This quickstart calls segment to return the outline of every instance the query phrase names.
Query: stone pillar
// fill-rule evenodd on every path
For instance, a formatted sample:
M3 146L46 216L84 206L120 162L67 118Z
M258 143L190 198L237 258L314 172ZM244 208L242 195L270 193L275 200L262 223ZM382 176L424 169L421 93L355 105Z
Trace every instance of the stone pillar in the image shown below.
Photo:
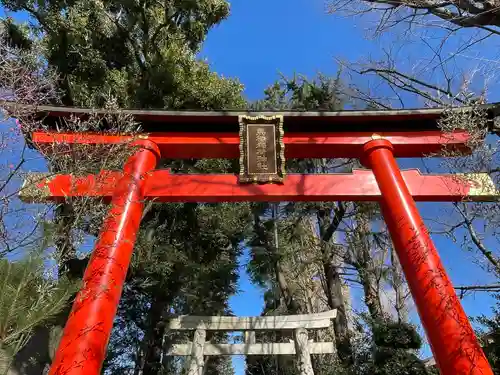
M314 375L311 358L309 350L308 339L308 331L304 328L299 328L295 330L295 344L297 359L297 364L300 375Z
M188 375L203 375L204 363L204 354L203 354L206 337L206 331L201 329L197 329L194 334L194 338L192 343L191 356L189 360L189 364Z
M255 344L256 342L256 338L255 331L245 331L244 334L244 340L245 344Z

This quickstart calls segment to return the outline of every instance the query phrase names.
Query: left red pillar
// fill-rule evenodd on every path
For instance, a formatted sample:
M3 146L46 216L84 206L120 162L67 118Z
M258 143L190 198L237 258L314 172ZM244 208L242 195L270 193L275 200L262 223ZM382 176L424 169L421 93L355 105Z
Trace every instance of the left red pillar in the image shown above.
M83 277L83 285L75 300L54 359L49 375L99 375L106 353L106 349L132 254L143 211L144 187L147 173L155 169L160 153L156 144L147 140L140 140L132 146L139 148L127 161L124 167L124 175L118 182L111 202L111 206Z

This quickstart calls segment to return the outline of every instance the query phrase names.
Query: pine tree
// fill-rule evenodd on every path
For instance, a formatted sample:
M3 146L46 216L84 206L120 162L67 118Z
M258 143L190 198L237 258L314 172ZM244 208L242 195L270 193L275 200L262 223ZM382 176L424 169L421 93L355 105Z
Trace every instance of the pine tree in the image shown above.
M34 352L34 347L26 348L26 345L36 332L44 331L48 340L48 331L46 327L51 321L67 304L70 297L76 289L76 285L63 278L55 280L47 276L46 269L42 258L33 253L16 262L5 259L0 259L0 374L5 374L11 366L18 369L23 368L26 372L26 366L29 366L29 358L33 362L50 356L48 344L44 347L45 351ZM43 371L43 366L37 371Z

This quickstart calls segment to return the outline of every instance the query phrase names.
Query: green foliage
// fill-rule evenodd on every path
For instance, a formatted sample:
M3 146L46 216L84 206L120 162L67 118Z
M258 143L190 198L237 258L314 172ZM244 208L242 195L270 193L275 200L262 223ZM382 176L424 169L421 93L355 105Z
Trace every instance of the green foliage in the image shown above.
M481 339L484 352L488 359L491 365L495 375L500 374L500 295L496 295L497 302L495 307L493 309L493 316L489 317L483 315L475 320L482 325L483 329L478 332L478 335Z
M3 30L1 37L2 38L2 42L11 47L20 49L24 50L28 50L32 48L33 42L29 39L28 32L28 28L24 25L20 25L15 23L12 18L9 17L5 19L2 19L0 23Z
M244 108L245 102L241 95L242 86L235 80L222 78L210 71L207 63L197 60L195 56L209 29L227 17L229 13L229 4L223 0L155 2L151 1L100 1L80 0L69 2L49 0L34 2L30 0L3 0L2 5L11 10L22 10L31 15L37 25L33 30L41 34L45 49L45 56L49 66L57 70L65 104L87 106L102 106L108 96L117 98L120 105L126 107L183 109Z
M294 364L294 356L278 356L274 357L270 356L248 356L247 359L246 375L299 375Z
M392 322L386 323L382 322L380 323L376 323L373 329L373 340L376 345L382 347L389 347L397 349L419 349L422 345L422 339L412 325L405 323L398 323Z
M320 74L317 78L311 81L301 75L290 78L283 77L265 90L265 98L252 104L253 109L258 110L283 110L314 111L331 111L342 110L345 105L345 96L342 91L340 72L333 78Z
M219 304L224 307L226 295L233 293L237 277L235 265L236 258L239 253L239 244L248 221L248 204L243 204L175 204L164 205L152 210L148 218L148 226L140 235L133 260L132 273L148 281L144 290L164 290L165 294L174 293L178 295L177 302L184 300L188 311L202 313L204 309L208 308L207 303Z
M16 262L11 262L6 259L0 259L0 348L11 356L15 355L28 341L36 328L47 323L65 307L69 299L76 290L77 285L63 278L56 281L44 275L44 264L41 258L33 256Z
M389 348L380 348L376 350L374 358L374 365L371 374L378 375L425 375L429 374L428 370L420 359L415 354L407 352L407 351Z
M425 366L423 362L410 350L419 350L423 342L413 326L404 323L386 322L376 322L373 326L373 340L375 345L372 365L368 372L369 374L380 375L427 375L431 373Z

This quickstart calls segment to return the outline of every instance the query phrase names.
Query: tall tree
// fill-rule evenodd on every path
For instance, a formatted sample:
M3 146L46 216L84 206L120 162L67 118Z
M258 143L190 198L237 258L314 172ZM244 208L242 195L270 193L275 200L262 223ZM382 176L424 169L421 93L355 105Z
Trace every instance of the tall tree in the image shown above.
M348 316L344 291L346 287L342 274L345 266L343 249L338 246L337 233L342 221L347 217L345 204L340 203L324 203L274 205L258 209L255 218L255 237L251 243L253 256L250 269L255 278L261 281L271 280L271 285L276 285L284 303L281 312L294 313L312 313L322 309L337 309L338 317L334 323L334 334L339 356L342 362L346 363L350 362L351 350ZM310 81L303 77L283 78L267 89L265 99L254 104L255 109L288 110L318 110L329 111L342 110L346 100L339 77L331 78L320 75L316 80ZM309 160L287 160L288 171L307 173L327 173L349 170L353 164L348 160Z
M362 326L353 320L348 290L350 285L361 284L364 294L364 301L368 309L368 326L373 327L376 322L386 322L395 319L405 323L406 299L407 295L397 259L391 256L391 246L383 226L380 230L380 213L377 205L362 203L325 202L321 203L287 203L256 206L254 210L254 234L250 241L252 258L249 267L250 272L256 282L278 291L278 295L274 302L274 309L267 309L266 314L291 313L308 313L337 308L338 316L334 323L334 339L337 344L338 359L329 362L316 361L315 366L318 373L325 374L334 366L340 371L353 370L353 361L359 361L359 348L353 348L352 330ZM302 77L283 78L266 90L266 99L255 104L257 109L341 110L349 98L343 93L348 92L339 77L332 78L322 76L311 82ZM309 160L287 160L287 167L290 172L313 173L345 172L359 166L354 160ZM251 358L248 373L261 373L264 368L268 371L283 371L284 364L262 358ZM383 302L383 293L390 285L395 289L394 314L390 305Z
M32 28L42 34L46 45L46 58L49 65L56 68L61 78L60 84L63 91L63 103L67 105L102 106L108 96L118 98L120 106L146 108L196 109L223 108L242 108L245 104L240 94L241 85L233 80L221 78L210 71L206 63L196 60L195 56L209 29L229 16L229 5L225 0L181 1L165 2L145 0L133 1L103 1L81 0L67 2L49 0L43 1L13 1L5 0L1 3L7 10L27 12L32 17L30 21Z
M339 276L341 264L340 257L334 255L335 247L330 243L337 228L345 213L342 204L329 203L323 203L318 205L288 205L286 208L288 217L291 209L302 213L298 214L298 219L315 214L320 232L316 232L316 224L308 226L308 230L314 232L314 236L318 239L316 246L320 249L324 286L330 308L339 310L339 316L336 320L335 332L339 349L349 350L346 314L341 289L342 280ZM342 94L339 76L332 78L320 75L317 79L311 82L300 76L289 79L283 78L265 91L265 99L254 104L255 109L287 110L316 110L331 111L343 109L345 98ZM290 314L299 309L304 312L313 312L305 306L299 306L296 300L297 296L293 296L289 288L285 287L284 262L276 252L276 245L268 247L268 254L273 254L276 279ZM295 172L323 173L341 169L347 162L334 160L293 160L288 162L287 168ZM262 240L265 232L256 231L257 237ZM274 215L273 228L276 228L277 215ZM264 244L271 241L263 241ZM306 278L313 275L305 275Z

